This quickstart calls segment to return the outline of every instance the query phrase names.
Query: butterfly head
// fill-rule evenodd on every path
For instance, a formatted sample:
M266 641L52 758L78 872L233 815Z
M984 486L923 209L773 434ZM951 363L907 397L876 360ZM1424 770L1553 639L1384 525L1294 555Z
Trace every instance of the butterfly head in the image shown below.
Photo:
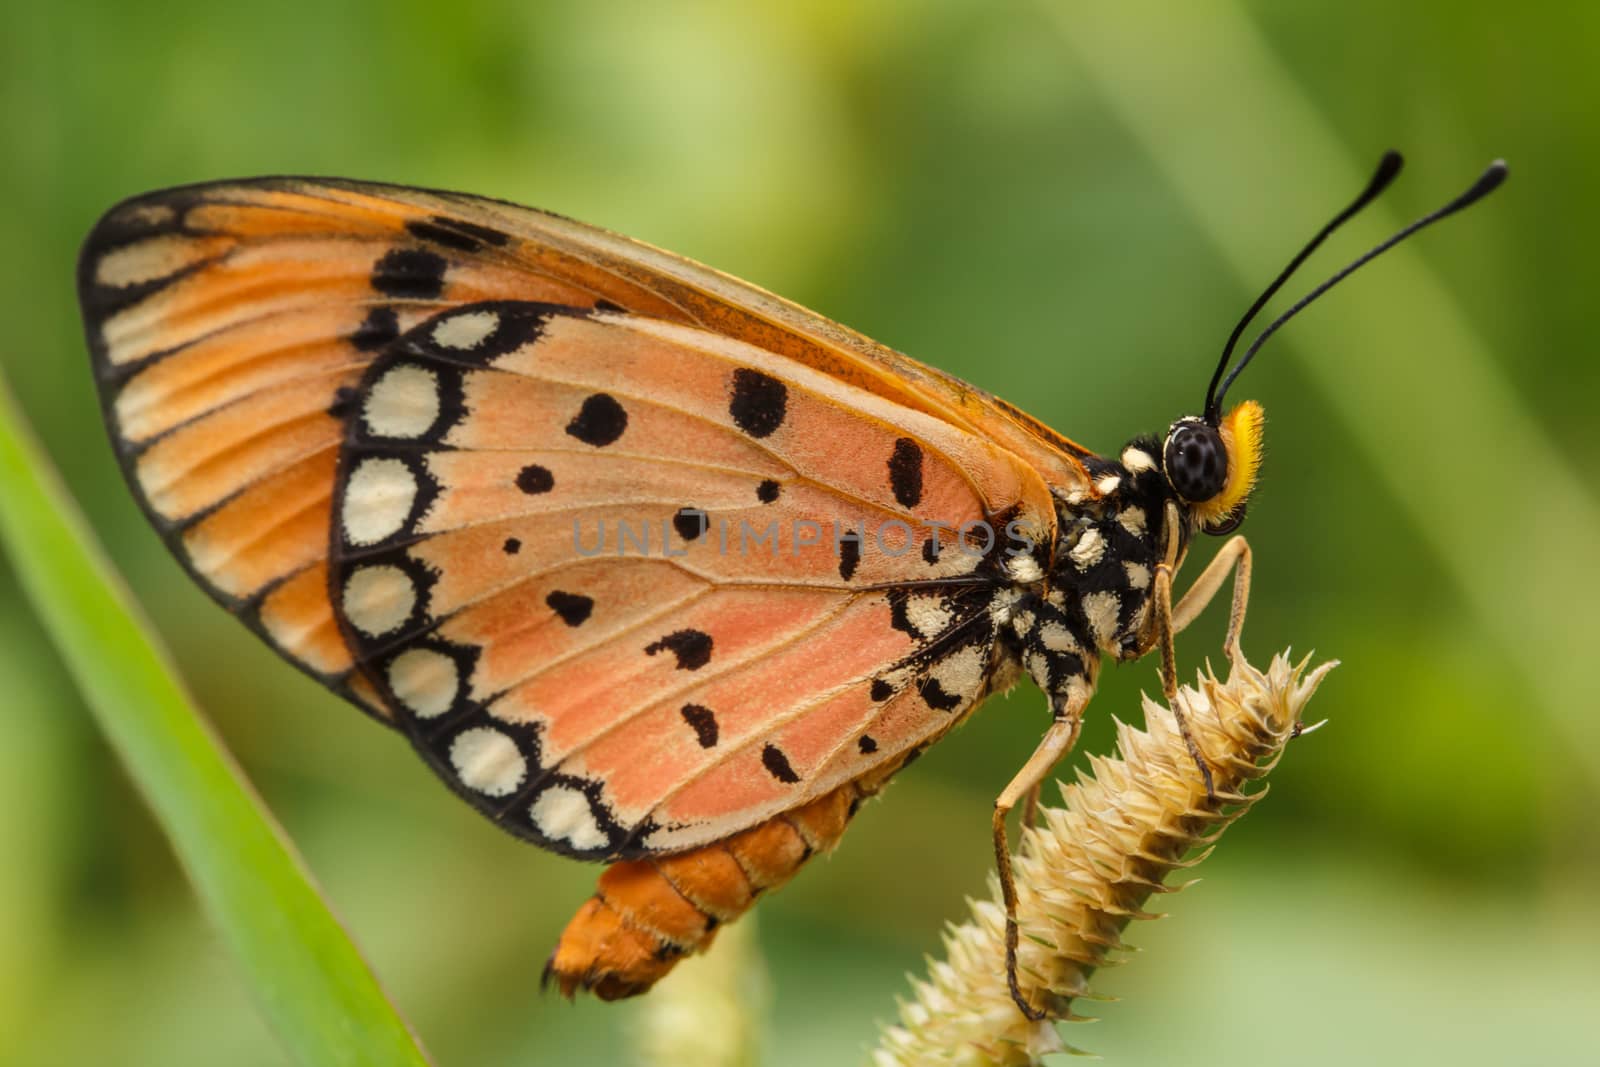
M1211 534L1229 533L1242 522L1249 496L1255 484L1262 457L1263 408L1254 401L1243 401L1214 424L1202 417L1183 417L1170 426L1161 449L1161 469L1170 491L1186 509L1197 527Z
M1476 202L1503 183L1508 170L1501 160L1490 165L1470 188L1448 203L1398 231L1322 283L1262 330L1230 371L1234 350L1247 326L1289 278L1329 235L1373 200L1396 178L1403 164L1402 156L1393 151L1385 153L1363 193L1328 223L1298 253L1246 311L1228 339L1207 390L1202 416L1184 417L1171 425L1161 448L1160 463L1168 488L1197 528L1213 534L1229 533L1240 524L1260 467L1264 410L1254 401L1244 401L1223 414L1223 399L1228 389L1269 337L1290 319L1354 271L1424 227Z

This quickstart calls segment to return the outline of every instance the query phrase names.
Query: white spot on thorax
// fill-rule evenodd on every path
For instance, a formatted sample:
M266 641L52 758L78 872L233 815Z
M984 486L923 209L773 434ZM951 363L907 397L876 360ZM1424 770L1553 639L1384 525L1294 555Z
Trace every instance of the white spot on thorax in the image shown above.
M943 633L953 619L952 613L943 606L939 597L933 596L913 596L908 598L906 609L907 619L916 630L926 638L931 638Z
M1100 591L1088 594L1082 598L1082 605L1096 643L1103 647L1110 644L1117 630L1120 601L1114 592Z
M565 840L578 850L591 850L607 844L608 839L599 826L587 796L579 790L567 786L557 785L545 789L531 806L530 813L535 826L547 837L554 840Z
M347 480L340 514L347 541L353 545L372 545L399 531L412 510L419 489L415 476L403 461L389 456L362 460Z
M363 422L371 435L395 438L414 438L426 433L438 417L441 405L437 375L429 369L413 364L402 364L387 371L370 389L363 407Z
M1146 514L1142 507L1133 506L1121 510L1117 517L1120 524L1131 534L1137 537L1143 537L1146 529Z
M1121 480L1117 474L1105 474L1095 482L1095 487L1101 495L1109 495L1114 493L1119 489Z
M1156 465L1154 458L1145 450L1130 446L1123 451L1120 458L1123 465L1130 473L1136 474L1155 469Z
M489 727L475 727L464 731L452 741L449 756L459 780L468 787L491 797L511 795L527 776L527 763L514 741L499 730Z
M453 315L438 323L432 331L433 341L442 347L461 350L474 348L495 331L499 324L499 315L494 312L485 310Z
M1082 534L1077 543L1068 554L1078 570L1084 571L1098 564L1104 555L1105 545L1104 539L1097 529L1091 527Z
M1038 562L1032 555L1023 552L1008 558L1003 566L1011 580L1020 584L1032 584L1040 581L1044 578L1044 573Z
M1006 625L1011 619L1016 604L1021 598L1021 593L1014 588L1003 587L992 596L989 606L992 623L997 627Z
M403 652L391 662L387 674L390 689L398 700L417 717L430 718L442 714L453 705L460 686L459 669L453 658L437 650L428 648L415 648Z
M350 623L367 636L374 637L391 632L403 624L411 615L416 602L416 591L409 575L399 567L387 563L360 567L354 571L346 582L341 600L343 611Z
M1149 568L1143 564L1125 560L1124 567L1129 586L1135 590L1144 590L1149 586L1151 579L1151 573Z

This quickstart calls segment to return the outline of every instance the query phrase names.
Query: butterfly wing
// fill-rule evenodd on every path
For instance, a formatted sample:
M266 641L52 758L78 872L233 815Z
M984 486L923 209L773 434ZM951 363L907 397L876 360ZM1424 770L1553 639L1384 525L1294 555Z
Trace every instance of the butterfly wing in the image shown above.
M381 355L362 384L334 498L333 591L351 646L424 756L460 793L499 823L548 847L590 858L672 851L719 839L903 755L952 723L986 691L995 635L985 557L956 548L928 552L930 520L952 530L1040 500L1031 470L934 417L903 409L767 351L708 331L633 315L522 302L473 304L433 318Z
M444 779L499 823L557 850L596 858L686 848L752 824L921 745L973 706L993 679L992 582L976 556L927 552L925 535L898 555L854 548L848 534L880 529L885 519L945 524L1019 516L1046 545L1053 514L1046 484L1085 484L1078 450L977 391L754 288L653 249L558 217L481 199L349 183L272 179L168 191L114 208L90 236L80 267L80 292L109 427L137 495L174 550L204 585L282 653L337 691L401 727ZM625 527L658 550L588 555L583 541ZM828 540L808 553L780 540L812 522ZM756 534L778 527L780 552L721 541ZM928 578L965 581L921 591Z

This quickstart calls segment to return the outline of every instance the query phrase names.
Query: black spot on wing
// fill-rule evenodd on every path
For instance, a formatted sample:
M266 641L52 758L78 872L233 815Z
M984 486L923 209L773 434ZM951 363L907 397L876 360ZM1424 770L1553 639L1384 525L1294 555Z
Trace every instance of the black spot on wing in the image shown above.
M842 579L849 582L860 563L862 534L856 531L848 531L838 538L839 572Z
M869 735L863 734L858 740L858 747L861 754L865 755L869 755L876 752L878 747L876 740Z
M945 690L937 679L929 677L923 679L917 683L917 688L924 701L933 709L943 711L953 711L962 704L962 698Z
M435 299L442 294L447 261L437 254L423 249L392 249L377 261L372 274L371 286L382 294L402 299Z
M930 635L923 635L910 620L908 609L911 592L902 588L894 588L887 591L886 596L891 612L891 624L893 628L906 634L914 641L920 642Z
M781 485L776 481L769 478L759 483L756 492L757 498L763 503L772 503L778 501L781 491Z
M871 699L876 702L881 702L890 698L895 692L894 687L888 682L882 678L874 680L871 684L869 694Z
M787 387L780 381L760 372L746 368L738 368L732 374L732 389L729 410L735 424L752 437L761 438L769 436L781 426L786 415Z
M436 215L427 220L414 220L406 223L406 230L419 239L463 252L476 252L484 245L499 247L507 244L510 240L509 235L491 228L469 222Z
M693 541L704 535L708 528L708 514L702 510L688 507L679 510L672 519L673 528L684 541Z
M518 538L512 537L505 540L502 547L504 553L508 555L515 555L519 553L523 543Z
M764 746L761 757L764 766L773 777L779 781L788 784L797 783L800 779L793 769L783 751L775 745L769 743Z
M342 420L350 416L356 408L358 397L357 391L349 386L340 386L335 392L334 400L327 409L327 413L334 418Z
M588 596L556 590L551 592L546 598L547 605L570 627L578 627L588 620L592 612L594 600Z
M718 726L714 712L710 709L701 705L690 703L681 707L681 714L687 724L694 730L698 742L702 748L712 748L718 743Z
M554 483L553 474L545 467L536 464L532 464L525 467L518 473L515 482L519 490L526 494L537 495L549 492L553 487Z
M911 508L920 503L923 490L923 453L919 445L911 438L899 438L895 443L894 450L888 461L888 473L890 485L896 500L904 507Z
M394 307L378 306L370 309L364 320L348 338L354 347L363 352L376 351L386 346L399 336L398 318Z
M626 429L628 421L627 412L615 398L605 393L597 393L585 398L578 414L566 426L566 433L584 443L597 447L608 446L620 438Z
M677 669L696 670L704 666L710 661L713 643L710 635L699 630L685 629L668 634L645 647L646 654L653 656L662 651L671 651L677 659Z

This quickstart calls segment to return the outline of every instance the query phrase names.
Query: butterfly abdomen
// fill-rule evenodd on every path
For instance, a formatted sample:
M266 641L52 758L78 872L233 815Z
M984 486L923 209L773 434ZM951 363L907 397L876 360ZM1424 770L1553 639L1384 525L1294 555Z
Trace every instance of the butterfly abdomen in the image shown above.
M915 758L913 754L887 771L846 784L801 807L718 842L679 854L613 863L601 874L595 894L580 907L565 929L545 970L545 979L555 981L563 994L570 996L581 988L609 1001L644 993L686 956L709 947L718 928L742 916L763 892L783 887L813 856L833 850L862 801L881 789L893 772Z

